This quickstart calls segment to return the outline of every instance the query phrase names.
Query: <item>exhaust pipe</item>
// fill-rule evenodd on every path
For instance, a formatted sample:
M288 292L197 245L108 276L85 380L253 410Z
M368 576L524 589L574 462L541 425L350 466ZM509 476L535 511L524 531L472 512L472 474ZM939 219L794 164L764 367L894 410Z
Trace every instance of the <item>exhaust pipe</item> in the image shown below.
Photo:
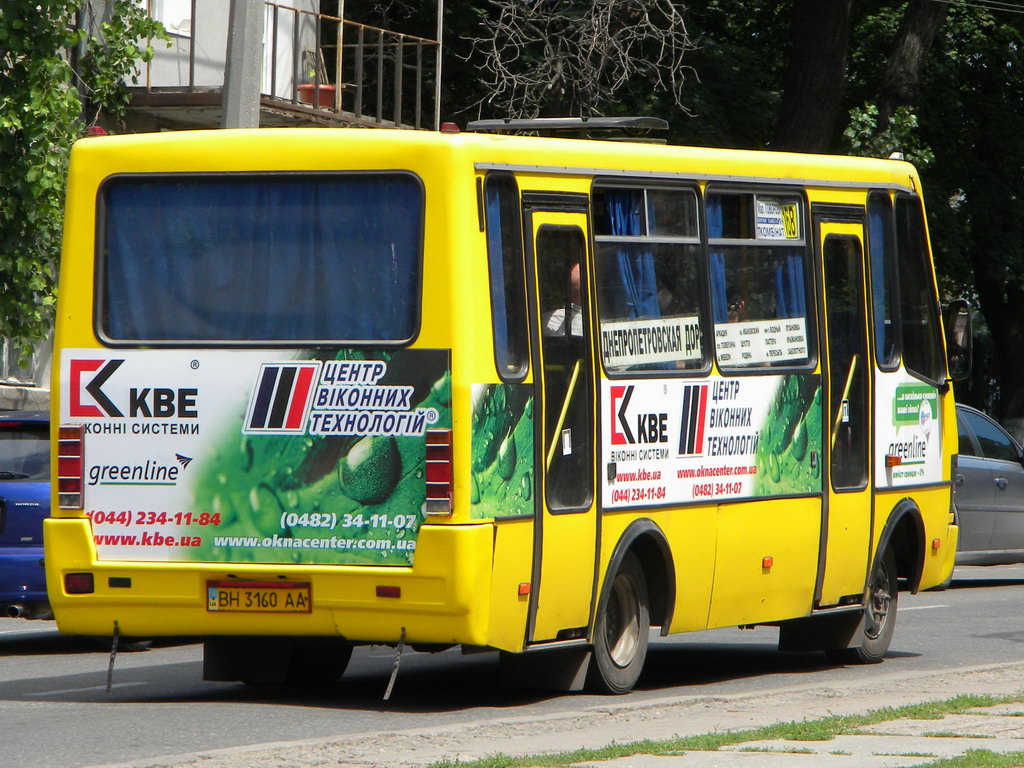
M26 614L25 606L18 604L11 604L6 606L5 613L8 618L23 618Z

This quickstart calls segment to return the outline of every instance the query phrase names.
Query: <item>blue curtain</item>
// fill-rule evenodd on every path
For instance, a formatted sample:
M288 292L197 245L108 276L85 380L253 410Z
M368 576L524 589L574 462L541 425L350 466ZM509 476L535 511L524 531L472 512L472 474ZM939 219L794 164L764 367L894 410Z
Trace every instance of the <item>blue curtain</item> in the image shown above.
M776 317L781 318L804 317L806 313L806 300L804 288L803 257L803 252L798 250L785 251L777 249L775 272L776 304Z
M893 298L888 293L886 264L894 256L890 251L890 225L893 214L888 198L869 197L868 213L871 290L871 298L873 306L875 348L880 360L886 363L891 361L895 352L895 329L888 317Z
M762 254L775 253L774 286L777 318L802 317L806 316L806 298L805 294L802 250L773 247L769 249L759 247L758 252ZM725 248L710 247L709 254L713 317L715 324L728 322L728 304ZM724 231L723 209L720 195L709 195L706 199L706 209L708 233L709 238L722 238Z
M488 257L490 274L490 290L495 346L499 367L504 367L508 362L508 352L508 339L507 316L505 297L501 218L501 196L502 186L498 183L487 183L485 195Z
M725 256L724 250L720 248L709 248L709 262L711 283L713 319L714 323L724 323L728 321L728 303L726 285ZM706 199L706 209L708 233L709 238L722 237L724 228L721 198L717 195L709 195Z
M113 339L224 341L363 341L406 340L415 334L419 316L423 198L420 184L410 176L390 174L323 177L269 177L118 180L106 186L104 204L104 329Z
M660 311L653 251L645 245L629 246L616 246L614 258L605 267L610 273L606 278L612 289L610 293L617 298L615 307L607 314L619 318L660 317ZM608 234L623 236L638 236L643 234L643 196L641 192L630 190L605 190L604 197L608 218Z

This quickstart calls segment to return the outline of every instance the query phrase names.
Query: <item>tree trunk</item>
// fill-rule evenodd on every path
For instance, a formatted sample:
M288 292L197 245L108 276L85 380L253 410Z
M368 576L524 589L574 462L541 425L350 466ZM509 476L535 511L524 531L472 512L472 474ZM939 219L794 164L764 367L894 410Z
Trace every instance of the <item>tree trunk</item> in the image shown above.
M1016 386L1016 382L1024 381L1024 356L1019 353L1020 341L1024 336L1024 314L1019 310L1024 304L1024 283L1019 279L1007 279L1005 271L991 255L997 243L991 242L983 234L970 250L979 302L992 338L1000 385L1000 395L996 409L999 420L1018 441L1024 440L1024 387Z
M884 80L879 92L878 103L878 130L885 130L897 107L917 104L920 82L930 48L948 13L950 3L928 0L910 0L898 30L893 52L889 59Z
M828 152L831 148L844 85L846 60L850 31L851 0L795 0L792 18L792 46L784 82L783 97L773 143L773 149L812 152Z

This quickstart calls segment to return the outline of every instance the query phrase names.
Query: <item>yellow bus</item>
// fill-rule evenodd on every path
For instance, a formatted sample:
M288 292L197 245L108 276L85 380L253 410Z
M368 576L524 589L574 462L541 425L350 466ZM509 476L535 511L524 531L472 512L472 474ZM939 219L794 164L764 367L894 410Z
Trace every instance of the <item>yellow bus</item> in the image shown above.
M949 482L957 440L951 379L966 357L964 342L947 352L917 173L900 161L676 147L649 143L465 132L270 129L165 133L83 139L73 149L59 290L53 387L55 510L44 526L48 589L60 630L88 635L203 637L207 680L300 681L337 677L357 644L496 650L516 676L531 672L553 685L621 693L635 686L654 626L664 635L728 626L778 625L781 648L826 651L840 661L879 661L891 642L898 592L939 585L952 571L957 539Z

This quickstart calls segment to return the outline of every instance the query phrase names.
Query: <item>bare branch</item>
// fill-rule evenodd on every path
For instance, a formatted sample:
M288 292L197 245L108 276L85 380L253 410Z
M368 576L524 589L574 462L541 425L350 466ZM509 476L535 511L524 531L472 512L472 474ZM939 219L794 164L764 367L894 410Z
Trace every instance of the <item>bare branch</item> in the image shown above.
M667 0L490 0L491 11L482 22L479 36L466 38L472 45L468 59L479 61L492 93L478 105L489 104L508 117L529 118L548 114L589 116L599 114L617 101L615 97L632 83L643 82L648 90L669 93L677 107L690 114L682 99L682 87L693 70L682 62L686 53L696 48L685 27L682 5Z

